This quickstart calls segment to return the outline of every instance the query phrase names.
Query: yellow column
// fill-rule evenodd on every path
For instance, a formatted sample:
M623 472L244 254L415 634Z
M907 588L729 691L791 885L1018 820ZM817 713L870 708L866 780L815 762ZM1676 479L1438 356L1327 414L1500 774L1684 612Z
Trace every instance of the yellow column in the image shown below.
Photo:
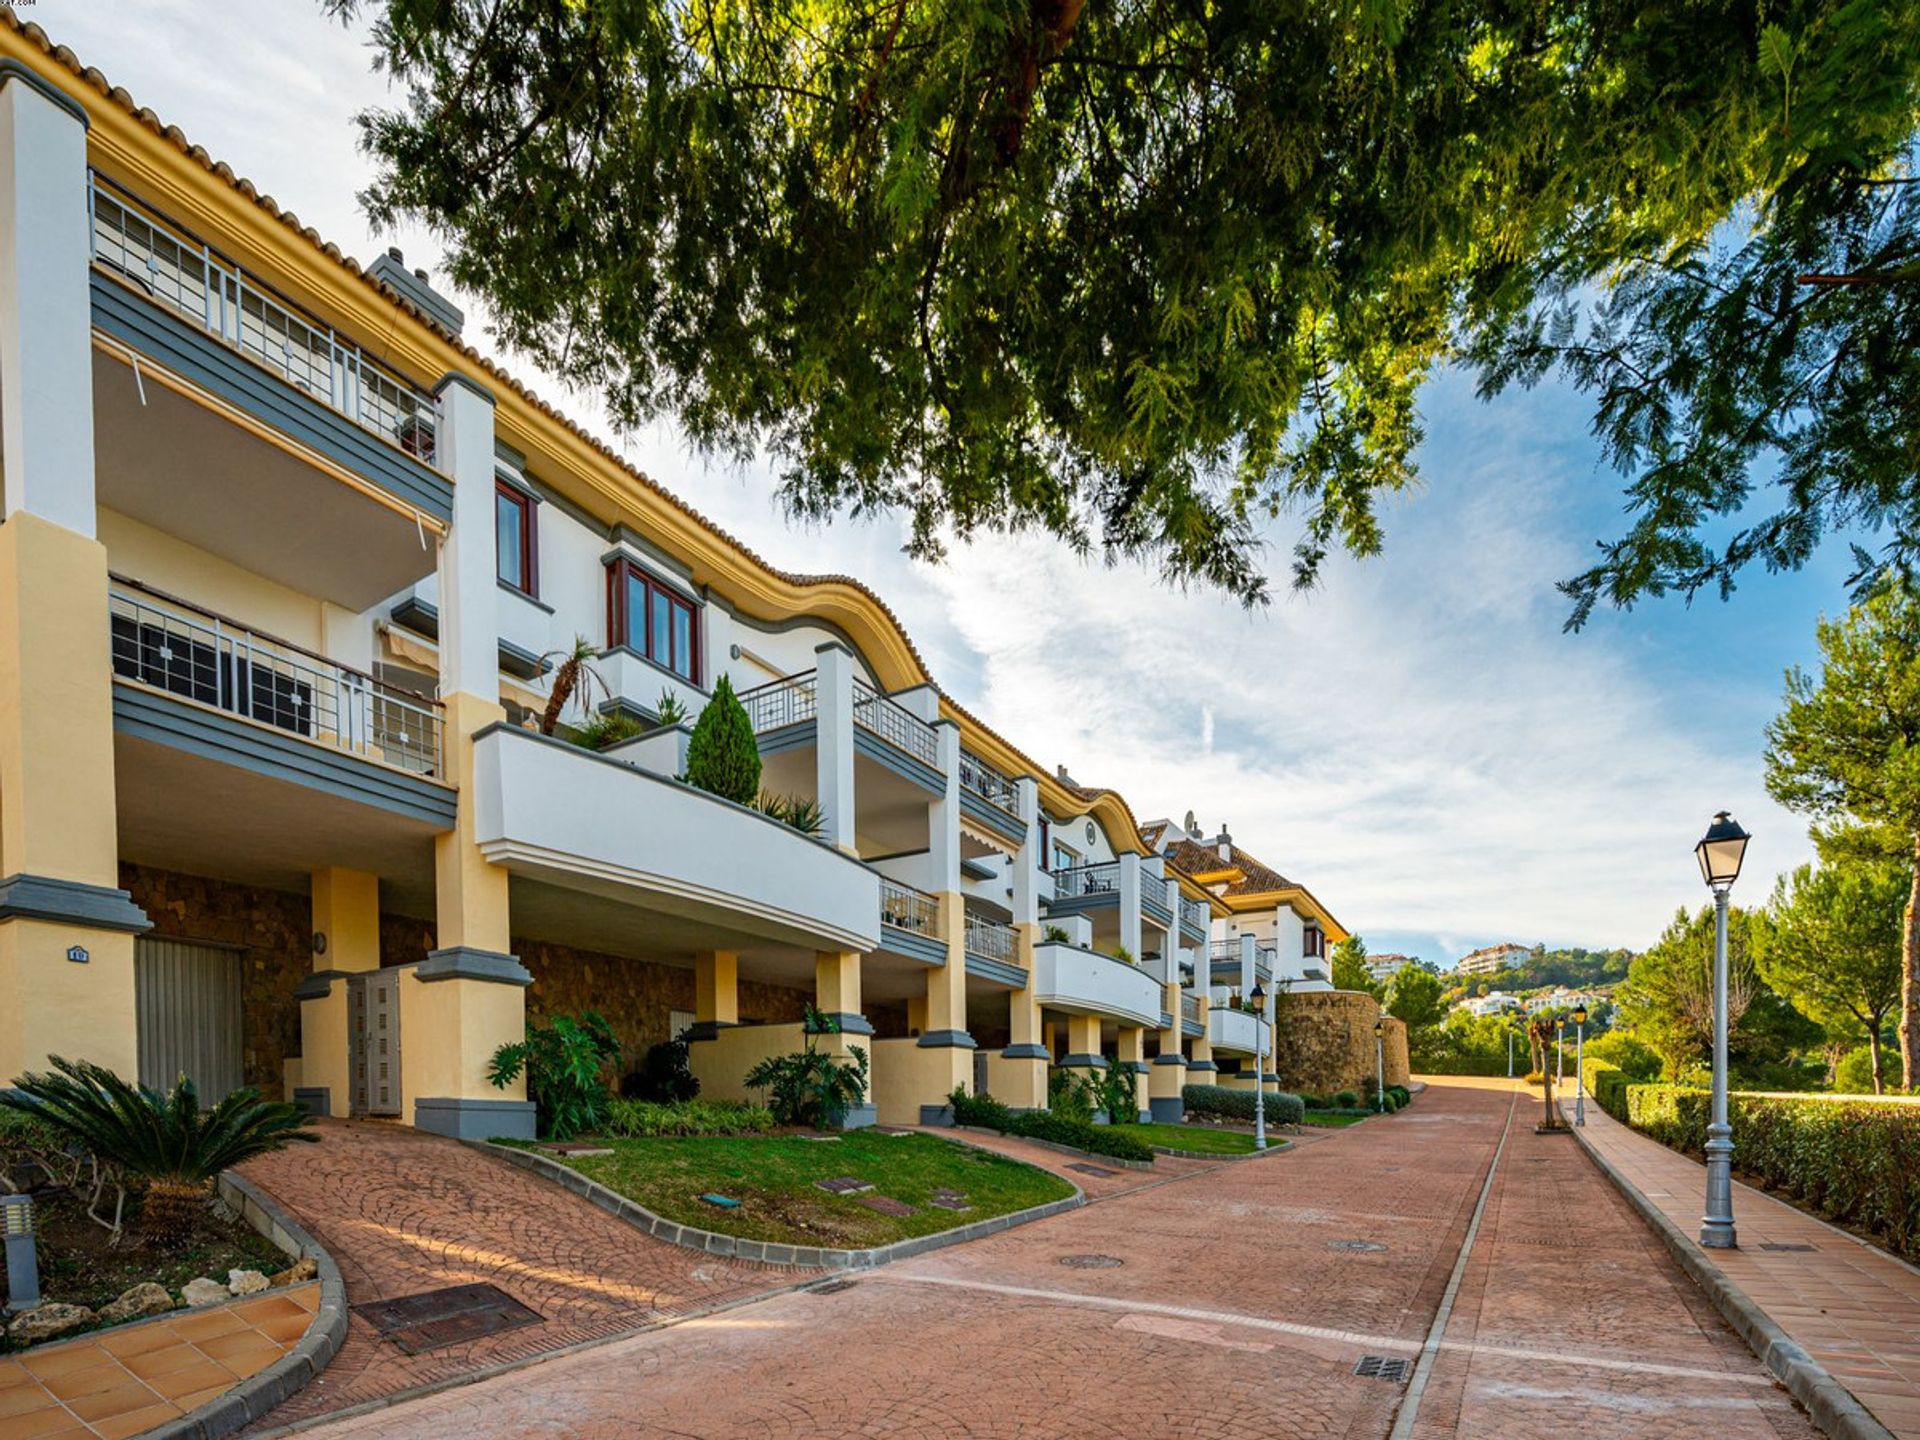
M1135 1120L1149 1111L1149 1078L1144 1058L1144 1027L1123 1026L1117 1031L1116 1063L1123 1069L1131 1072L1134 1084L1136 1115L1128 1117L1113 1117L1123 1122Z
M839 1026L838 1033L817 1038L816 1047L838 1055L845 1063L854 1063L853 1047L858 1047L867 1054L869 1065L868 1095L864 1104L848 1112L843 1128L858 1128L875 1123L876 1117L872 1063L874 1046L872 1024L862 1015L861 956L858 952L815 952L815 1008Z
M996 1099L1016 1110L1043 1109L1047 1104L1047 1070L1051 1059L1050 1028L1043 1025L1042 1009L1032 989L1033 951L1037 926L1024 924L1015 926L1017 955L1029 978L1025 986L1009 995L1009 1046L988 1058L988 1085Z
M294 992L299 1001L302 1038L298 1086L291 1092L294 1098L319 1113L341 1118L350 1115L352 1088L347 977L379 968L380 959L378 876L337 867L314 872L311 878L312 932L316 939L311 974Z
M1159 1053L1152 1064L1148 1087L1148 1107L1154 1120L1163 1123L1179 1123L1185 1114L1182 1093L1186 1080L1182 1018L1183 991L1176 978L1164 987L1162 1005L1173 1017L1173 1025L1159 1032L1158 1043Z
M1197 995L1200 1035L1192 1040L1187 1063L1188 1084L1218 1084L1217 1065L1213 1058L1210 1037L1210 996L1203 990Z
M697 953L695 961L696 997L695 1018L697 1024L709 1027L738 1025L738 954L730 951L708 951Z
M905 1083L906 1094L881 1097L889 1114L914 1113L921 1124L950 1123L949 1098L956 1089L973 1091L973 1056L977 1045L967 1030L964 898L950 891L939 896L942 929L946 938L947 964L926 970L923 1022L911 1056L904 1056L905 1082L890 1077L889 1084Z
M130 1078L137 1077L137 1031L132 936L150 924L119 886L106 550L97 541L26 510L15 510L0 528L0 1084L28 1070L44 1070L49 1055L100 1062Z
M1096 1082L1106 1065L1100 1049L1101 1023L1097 1016L1071 1015L1067 1018L1067 1053L1061 1062L1062 1068L1080 1079Z

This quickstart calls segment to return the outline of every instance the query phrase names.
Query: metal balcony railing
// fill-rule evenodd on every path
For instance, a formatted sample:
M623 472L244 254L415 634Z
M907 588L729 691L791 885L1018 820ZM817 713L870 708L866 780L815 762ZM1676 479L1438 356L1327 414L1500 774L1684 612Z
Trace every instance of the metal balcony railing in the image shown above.
M304 739L384 762L430 778L443 776L443 713L439 704L386 685L370 676L115 576L109 594L112 666L117 676L299 735Z
M1183 1021L1199 1024L1201 1018L1200 1001L1198 997L1193 995L1181 995L1181 1012Z
M1120 888L1120 867L1118 862L1104 862L1095 864L1052 870L1056 901L1060 901L1107 894L1117 894Z
M959 776L961 785L1007 815L1018 817L1018 805L1015 788L1011 780L969 752L962 750L959 761Z
M1258 976L1263 979L1269 979L1273 974L1277 951L1274 945L1255 945L1255 969Z
M967 953L1002 962L1011 962L1015 952L1015 931L1006 924L968 912L965 918L965 946Z
M888 927L938 939L941 934L939 905L935 898L915 888L883 876L880 880L880 921Z
M1209 943L1209 962L1225 963L1230 962L1237 964L1242 958L1242 942L1238 936L1224 939L1215 939Z
M1202 902L1180 897L1180 917L1183 928L1201 936L1207 935L1211 922L1211 908Z
M939 768L937 737L932 727L899 704L857 678L853 682L853 717L855 723L895 748L930 766Z
M184 230L167 223L110 182L90 174L88 192L92 260L334 410L426 463L434 462L438 407L432 396L373 361L362 349L302 312Z
M748 713L754 732L760 734L813 719L817 716L817 690L815 672L807 672L769 682L741 693L738 697Z

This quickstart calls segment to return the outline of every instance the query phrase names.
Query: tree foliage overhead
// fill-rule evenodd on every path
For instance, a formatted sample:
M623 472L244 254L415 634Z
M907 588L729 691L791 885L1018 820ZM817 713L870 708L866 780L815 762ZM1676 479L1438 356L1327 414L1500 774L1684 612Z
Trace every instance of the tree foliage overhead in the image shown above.
M1259 529L1269 515L1297 516L1294 580L1310 583L1332 549L1378 550L1377 498L1413 484L1417 388L1438 363L1470 355L1493 387L1563 364L1598 391L1603 439L1635 481L1633 532L1574 588L1577 606L1705 580L1753 556L1794 564L1822 525L1853 515L1906 523L1911 462L1890 481L1884 465L1913 436L1911 286L1782 292L1780 265L1899 266L1910 192L1880 185L1911 134L1920 79L1920 0L1708 0L1686 5L1405 0L1183 4L1170 0L595 0L385 0L375 19L376 50L407 98L363 121L380 172L367 197L375 220L423 220L447 239L454 280L486 298L504 338L568 381L601 390L623 425L671 413L701 445L732 456L771 452L796 512L903 510L916 554L984 529L1034 528L1259 602L1267 592ZM1767 447L1787 449L1795 519L1710 556L1697 532L1743 493L1750 460ZM1762 203L1759 242L1782 247L1729 314L1703 240L1746 202ZM1594 284L1626 275L1596 339L1574 341L1573 302Z

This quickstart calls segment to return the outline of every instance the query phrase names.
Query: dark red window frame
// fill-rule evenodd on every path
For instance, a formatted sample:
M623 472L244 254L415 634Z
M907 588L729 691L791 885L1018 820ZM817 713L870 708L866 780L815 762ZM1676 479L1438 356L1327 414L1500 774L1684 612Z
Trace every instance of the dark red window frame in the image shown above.
M534 498L504 480L496 480L496 574L500 581L513 589L530 597L537 597L539 590L537 529L537 505ZM502 558L501 538L498 532L499 502L504 498L518 509L521 519L520 569L524 584L509 578L500 562Z
M1303 932L1303 958L1323 958L1325 953L1325 932L1317 926L1309 926Z
M608 633L610 646L623 646L647 657L652 662L697 686L701 684L700 643L700 606L691 598L625 557L616 557L608 566ZM655 653L653 615L655 606L670 606L667 633L669 655ZM674 609L684 610L688 616L687 635L688 655L678 656L671 616ZM637 582L644 595L644 612L637 617L629 614L630 582Z

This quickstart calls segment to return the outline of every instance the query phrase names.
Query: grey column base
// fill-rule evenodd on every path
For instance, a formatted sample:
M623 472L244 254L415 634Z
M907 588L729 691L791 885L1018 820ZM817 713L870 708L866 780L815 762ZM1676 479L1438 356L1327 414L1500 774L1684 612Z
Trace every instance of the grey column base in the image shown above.
M1154 1097L1150 1099L1150 1118L1155 1123L1178 1124L1184 1121L1184 1101L1180 1096L1172 1097Z
M295 987L294 998L299 1001L327 998L331 993L333 981L350 978L352 972L336 969L325 969L312 972Z
M877 1124L877 1108L872 1102L848 1108L841 1124L841 1130L851 1130L871 1127Z
M950 1048L977 1049L977 1043L966 1031L950 1029L923 1032L917 1039L917 1045L921 1048Z
M953 1113L950 1106L942 1104L921 1104L920 1109L920 1125L930 1127L951 1127L954 1123Z
M317 1086L315 1087L295 1087L293 1094L293 1103L306 1114L325 1119L331 1114L330 1103L330 1087Z
M525 987L532 985L533 977L514 955L458 945L433 951L415 966L415 978L423 983L467 979Z
M1118 1063L1120 1068L1128 1070L1137 1075L1145 1075L1150 1073L1148 1064L1143 1061L1127 1061Z
M0 920L23 919L72 924L99 930L140 934L153 927L145 912L133 903L129 891L28 873L17 873L0 878Z
M1182 1056L1177 1054L1161 1054L1154 1059L1153 1064L1159 1066L1188 1066L1189 1062Z
M1077 1068L1103 1070L1107 1068L1107 1060L1101 1055L1081 1053L1067 1055L1060 1063L1063 1068Z
M1153 1123L1153 1112L1149 1109L1138 1111L1136 1118L1136 1123L1144 1124Z
M861 1014L849 1012L823 1012L823 1018L838 1023L838 1033L853 1035L873 1035L873 1025Z
M1189 1070L1199 1072L1218 1073L1218 1065L1210 1060L1189 1060L1186 1065Z
M1012 1060L1032 1060L1051 1061L1051 1054L1044 1046L1036 1044L1011 1045L1000 1051L1002 1058Z
M414 1123L417 1129L458 1139L498 1139L532 1140L537 1138L536 1108L532 1102L505 1100L445 1097L416 1099Z

